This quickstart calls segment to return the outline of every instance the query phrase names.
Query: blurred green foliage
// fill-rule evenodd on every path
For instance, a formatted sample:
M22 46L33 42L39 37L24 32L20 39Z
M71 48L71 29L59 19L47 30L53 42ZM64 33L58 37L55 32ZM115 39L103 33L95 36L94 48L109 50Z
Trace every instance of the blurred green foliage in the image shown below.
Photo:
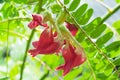
M67 17L66 21L68 22L72 22L76 24L74 21L75 20L80 26L81 28L78 32L75 38L82 46L85 50L87 57L87 61L83 64L80 66L75 68L67 75L64 77L60 75L62 75L62 71L55 71L55 68L59 65L63 63L64 63L64 61L61 55L60 56L54 55L56 54L50 55L39 55L35 58L34 58L29 55L28 54L27 60L25 64L25 68L23 78L23 80L119 80L120 78L120 47L120 20L115 21L113 22L111 27L114 29L111 29L106 23L98 24L103 20L102 16L97 17L97 16L94 18L92 17L95 12L92 8L91 9L88 3L81 2L83 1L81 0L63 0L63 2L70 14L73 16L74 20L70 17L72 16L67 15ZM38 13L38 11L40 11L42 15L44 10L48 10L56 19L60 13L60 12L64 10L64 7L59 5L55 0L0 0L0 80L19 80L21 67L23 58L25 53L25 50L29 36L31 31L27 26L31 19L31 15L34 13ZM33 41L35 41L39 36L41 32L36 31L32 40ZM96 47L95 49L96 45L101 51L105 52L102 55L99 50ZM89 41L88 35L92 41L93 40L94 44ZM80 30L83 29L87 34L87 35ZM108 62L111 61L114 66L114 67ZM116 0L116 2L120 3L120 0ZM30 48L32 48L32 45L30 45ZM116 67L117 71L115 69ZM108 59L105 58L107 57Z

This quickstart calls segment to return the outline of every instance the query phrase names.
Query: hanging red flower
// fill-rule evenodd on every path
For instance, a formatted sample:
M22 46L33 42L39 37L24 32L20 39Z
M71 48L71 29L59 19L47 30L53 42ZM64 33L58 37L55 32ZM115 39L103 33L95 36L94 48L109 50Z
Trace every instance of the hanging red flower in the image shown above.
M67 27L72 34L74 37L78 31L78 30L74 24L71 24L67 22L65 22L66 27Z
M35 28L39 25L46 27L47 27L47 24L44 24L43 21L43 16L42 15L34 14L32 15L33 19L28 25L28 26L30 29L34 29Z
M54 34L52 32L51 28L46 28L41 34L39 41L37 41L33 42L33 46L36 48L28 51L30 53L31 53L32 56L36 56L38 54L52 54L56 52L58 52L62 45L62 42L59 41L56 35L55 37Z
M77 48L76 50L75 47L74 48L71 44L67 44L63 49L62 51L62 55L65 61L65 64L62 65L56 68L56 70L63 70L64 72L63 71L63 76L64 76L73 68L82 64L86 59L86 58L82 56L82 52L78 52Z

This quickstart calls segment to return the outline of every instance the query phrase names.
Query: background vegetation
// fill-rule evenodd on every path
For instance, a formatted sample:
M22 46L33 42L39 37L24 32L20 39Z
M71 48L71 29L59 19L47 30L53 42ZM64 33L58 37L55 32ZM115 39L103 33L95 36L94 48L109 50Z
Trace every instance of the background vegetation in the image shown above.
M120 80L120 4L120 0L0 0L0 80L55 80ZM34 13L39 14L45 11L45 10L49 11L53 16L57 17L63 9L68 15L67 20L67 21L75 23L79 28L79 31L75 37L77 41L81 44L85 51L86 52L87 60L85 63L78 67L73 69L69 74L64 77L62 75L61 77L62 71L55 71L55 68L62 63L63 63L63 59L60 55L59 57L55 55L37 55L39 56L33 58L28 54L27 53L28 48L32 48L31 41L38 39L42 29L36 28L38 29L33 30L33 31L28 28L28 24L32 18L31 15Z

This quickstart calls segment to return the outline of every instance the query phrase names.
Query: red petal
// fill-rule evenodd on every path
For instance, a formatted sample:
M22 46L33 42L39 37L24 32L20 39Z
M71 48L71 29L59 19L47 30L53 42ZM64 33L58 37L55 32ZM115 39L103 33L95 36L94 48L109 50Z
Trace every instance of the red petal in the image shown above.
M43 16L41 15L36 14L32 14L33 20L39 22L37 23L41 23L43 20Z
M62 53L63 58L64 56L65 64L63 65L58 67L56 70L62 70L60 69L64 70L63 75L64 76L74 67L78 66L83 63L86 59L87 58L83 58L81 52L80 53L78 56L78 52L77 54L75 50L77 50L70 44L68 45L67 45L63 48Z
M58 70L62 70L63 69L65 64L63 64L59 66L55 69Z
M38 45L38 41L34 41L33 43L32 41L32 44L36 49Z
M36 49L31 50L28 52L32 53L30 54L34 56L38 54L52 54L59 51L61 47L61 45L62 43L58 41L57 40L56 38L58 37L54 38L51 28L46 28L41 34L39 41L36 41L32 43L33 45Z
M44 49L51 45L53 42L53 37L52 30L48 28L46 28L41 34L38 44L38 46L40 49Z
M66 26L72 34L74 37L78 31L78 30L74 24L69 24L71 23L66 22Z
M38 22L39 25L46 27L48 27L48 25L43 23L43 16L41 15L35 14L31 15L33 16L33 20Z
M36 28L39 24L39 23L35 21L31 21L28 25L29 28L32 29Z
M35 49L31 49L33 50L28 50L28 51L33 57L37 55L38 53L39 52Z

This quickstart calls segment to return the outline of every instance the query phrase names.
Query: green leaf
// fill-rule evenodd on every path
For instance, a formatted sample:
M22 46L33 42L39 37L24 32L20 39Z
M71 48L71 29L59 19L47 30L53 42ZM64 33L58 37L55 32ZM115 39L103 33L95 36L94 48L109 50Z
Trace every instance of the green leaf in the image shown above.
M113 66L109 64L105 67L104 72L104 73L107 77L108 76L112 73L113 69Z
M96 44L100 47L101 47L112 38L113 34L113 32L109 32L107 33L98 39L97 38Z
M3 0L0 0L0 3L3 3Z
M87 23L91 17L93 13L93 9L90 9L82 16L81 17L78 21L79 24L83 25Z
M108 51L113 51L111 50L117 51L119 49L120 45L120 41L116 41L112 43L107 46L106 49Z
M74 17L74 18L78 20L84 13L86 10L88 6L87 4L84 4L82 5L77 9L78 10L72 13Z
M78 42L82 42L85 38L85 34L81 33L83 32L78 32L75 37L76 38Z
M19 16L19 14L16 8L15 7L15 6L9 4L11 3L6 3L2 6L1 11L2 13L4 18L12 17Z
M120 0L116 0L117 3L120 3Z
M98 17L96 18L88 24L83 27L83 28L88 34L92 32L99 23L101 20L101 19L102 18Z
M75 10L80 3L81 0L73 0L73 1L70 6L68 10L71 11Z
M15 79L15 77L19 72L19 67L20 66L16 65L10 70L9 74L11 79Z
M51 6L51 9L53 13L58 13L62 10L61 9L60 5L56 4L55 4Z
M113 25L116 30L119 34L120 36L120 20L119 20L115 22L114 21Z
M103 73L97 73L97 75L96 75L98 80L102 80L100 79L105 80L107 79L107 76Z
M14 2L19 4L26 3L29 1L27 0L13 0Z
M77 75L81 73L82 69L77 70L79 69L73 69L75 70L71 70L71 72L64 77L65 80L72 79L70 80L74 80L74 79ZM73 74L74 74L74 75L73 76Z
M106 28L106 26L107 25L103 24L100 26L95 28L95 29L90 35L92 38L96 38L101 35Z
M0 80L9 80L9 77L5 76L7 77L0 77Z
M120 57L119 57L117 58L112 62L117 66L119 66L120 64Z
M70 1L71 0L64 0L64 4L68 4Z

